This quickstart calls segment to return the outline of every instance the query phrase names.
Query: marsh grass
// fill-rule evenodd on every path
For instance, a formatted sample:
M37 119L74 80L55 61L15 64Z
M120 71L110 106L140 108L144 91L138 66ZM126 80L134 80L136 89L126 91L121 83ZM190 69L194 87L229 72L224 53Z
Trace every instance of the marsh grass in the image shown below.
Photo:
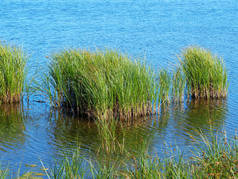
M85 163L85 159L83 159L80 155L80 151L78 150L77 149L70 159L66 157L62 160L61 161L57 161L54 166L50 171L45 167L43 163L42 164L43 167L47 177L49 178L62 179L60 178L69 179L77 179L84 178L86 172L84 167Z
M1 167L0 172L0 178L3 179L7 178L9 174L9 169L5 168L6 169L2 169L2 167L0 164L0 169Z
M114 163L109 164L100 160L96 163L90 160L81 157L77 158L72 157L72 161L66 159L57 167L53 171L49 169L48 178L99 178L238 178L238 152L237 137L228 141L225 134L223 137L213 134L208 138L201 133L202 141L198 142L198 146L197 151L193 151L193 157L185 159L183 153L180 152L178 147L175 151L172 147L170 150L170 154L166 154L166 156L162 158L156 156L152 156L148 153L148 149L146 146L144 151L138 156L134 156L128 152L127 158L128 158L127 162L121 162L119 166Z
M63 179L69 179L73 178L77 179L82 178L157 178L238 178L238 151L237 136L227 139L226 133L220 134L216 134L212 133L207 137L200 131L200 137L196 143L197 149L192 151L193 156L189 158L185 158L183 153L178 149L167 145L163 159L158 156L153 156L149 154L149 147L145 141L140 144L145 146L139 155L135 155L125 150L125 147L120 149L120 153L116 148L117 146L110 147L113 143L119 143L117 138L115 137L116 129L116 125L108 126L110 123L100 123L97 127L108 128L109 135L104 132L99 133L101 136L101 142L105 142L104 147L101 148L100 157L94 159L90 158L86 158L80 155L80 149L79 147L71 157L65 157L62 161L57 161L53 167L49 167L42 163L42 167L46 177L50 179L54 178ZM0 170L0 176L8 178L11 173L8 169ZM29 176L34 176L34 172L28 171L27 175L23 175L20 177ZM105 140L109 140L106 143Z
M223 60L214 55L210 51L197 47L189 47L183 51L179 66L174 71L171 75L167 70L161 69L157 74L147 65L143 61L132 59L127 56L111 50L99 51L91 51L76 49L62 51L53 55L50 59L49 72L44 74L42 79L43 83L39 85L37 89L49 100L52 106L72 113L82 117L106 119L114 118L124 120L142 117L154 114L160 111L161 104L169 104L172 96L172 102L181 103L186 96L188 101L192 98L199 99L210 99L225 98L228 90L227 73ZM185 95L186 90L187 96Z
M227 77L227 72L222 58L220 58L214 55L209 51L205 49L198 47L190 47L185 49L182 53L182 59L180 59L180 63L186 78L186 81L188 93L192 98L222 98L226 97L227 93L228 86Z
M170 103L169 94L170 94L171 86L171 77L168 71L164 69L162 69L161 71L160 69L159 76L159 98L161 103Z
M180 67L177 67L174 72L173 74L172 81L172 91L173 101L176 102L182 102L184 99L184 93L186 81L185 80L184 73L183 75L182 71Z
M223 137L217 135L211 134L211 138L208 138L201 133L202 141L199 146L200 146L194 154L194 156L189 159L185 160L181 152L174 156L161 159L158 157L152 157L149 155L143 155L134 161L134 165L128 172L127 177L132 178L238 178L238 152L237 137L228 141L225 134Z
M2 44L0 41L0 102L3 103L18 103L20 100L24 85L25 75L24 69L25 67L27 57L26 56L22 51L20 48L8 45Z
M226 132L224 132L221 137L219 134L215 135L211 135L209 138L204 135L200 134L203 142L198 149L198 154L194 156L194 161L200 164L196 166L197 171L197 175L202 176L209 176L215 178L234 178L238 177L238 145L237 136L235 136L229 140L227 139Z
M152 106L152 102L157 100L157 92L156 94L157 85L154 72L143 63L135 60L134 61L123 55L115 51L107 50L105 52L99 51L93 52L82 50L67 50L53 55L49 67L49 74L45 75L44 82L40 89L42 93L46 95L50 100L53 106L61 108L66 108L71 110L80 115L85 115L89 117L104 118L110 118L128 119L140 116L144 116L153 113Z

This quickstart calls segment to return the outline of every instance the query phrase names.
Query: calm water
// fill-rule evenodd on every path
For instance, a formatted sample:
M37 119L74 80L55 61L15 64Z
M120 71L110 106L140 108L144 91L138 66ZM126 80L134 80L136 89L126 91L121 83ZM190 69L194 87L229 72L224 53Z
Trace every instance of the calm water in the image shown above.
M222 56L225 60L229 75L230 86L228 99L224 101L214 101L207 104L206 102L185 104L184 106L171 106L159 119L147 120L126 128L126 143L129 150L139 150L141 141L149 141L151 153L160 153L163 149L163 143L178 145L182 150L188 151L195 146L190 136L197 137L196 129L208 130L211 125L217 131L225 129L230 137L238 127L237 113L238 107L238 85L237 81L238 73L238 0L141 0L137 1L131 0L126 1L120 0L19 0L0 0L0 39L15 44L22 45L24 49L30 56L28 64L29 71L28 78L32 77L34 73L47 70L47 60L46 56L65 48L76 47L89 49L102 48L109 48L118 49L132 56L145 58L154 69L165 68L172 69L177 60L176 56L182 48L192 44L203 46ZM30 105L24 102L22 106L9 106L0 108L0 160L3 165L7 164L12 168L18 167L21 161L23 170L29 169L24 164L40 164L39 159L47 164L74 150L80 143L82 154L88 157L97 149L99 140L94 125L88 121L69 118L50 110L49 105L35 102L31 96Z

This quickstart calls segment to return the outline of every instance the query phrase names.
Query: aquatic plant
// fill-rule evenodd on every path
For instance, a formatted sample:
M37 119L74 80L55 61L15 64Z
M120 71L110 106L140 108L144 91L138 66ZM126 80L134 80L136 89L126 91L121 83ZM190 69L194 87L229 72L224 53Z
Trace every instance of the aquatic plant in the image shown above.
M87 158L80 154L80 148L78 147L71 157L65 156L64 160L59 160L51 167L47 166L41 161L43 173L45 171L45 177L50 179L53 178L192 178L238 178L238 143L236 134L233 138L227 139L226 133L220 135L219 133L214 134L211 129L211 133L207 138L201 131L199 140L196 142L197 150L191 151L193 156L185 159L179 148L170 146L167 146L163 157L153 156L149 155L149 147L145 141L141 143L143 149L139 155L133 155L136 153L126 151L124 146L121 148L122 152L117 153L114 146L109 150L102 149L106 152L106 156L110 153L109 157L104 157L103 153L100 153L104 159L99 158L97 159ZM110 134L109 135L106 140L113 139L112 143L119 142L117 138L114 137L115 128L115 124L112 126L108 126L109 123L100 123L97 127L107 127ZM12 172L6 168L0 168L0 177L5 178L9 178L9 176L14 176ZM38 174L34 172L29 171L19 176L35 177ZM98 135L107 136L105 132ZM104 145L112 145L109 141Z
M222 58L220 58L214 55L209 51L205 49L198 47L187 47L182 53L182 57L180 61L181 66L185 75L188 93L193 98L221 98L226 97L227 93L228 84L227 79L227 72Z
M8 45L6 45L0 42L0 103L16 103L20 101L21 94L23 90L24 82L25 78L25 74L24 70L27 58L20 48Z
M53 105L60 108L69 109L80 115L86 115L90 117L104 118L108 118L112 117L122 119L128 119L139 116L144 116L153 113L152 108L152 102L157 100L157 92L156 94L157 85L154 72L143 63L135 60L133 61L126 56L115 51L107 50L105 52L99 51L93 52L82 50L66 50L52 56L50 66L49 74L45 76L44 83L40 89L50 100Z
M168 148L168 150L163 158L156 156L151 156L148 152L148 148L139 156L135 156L129 152L127 156L128 160L127 162L121 162L119 167L113 163L109 165L101 161L99 165L88 159L83 158L78 155L73 155L71 163L69 157L58 163L54 170L46 170L48 178L75 178L79 177L86 178L90 177L91 178L192 178L238 178L238 160L237 162L238 152L237 137L228 141L225 134L223 137L218 137L217 135L211 134L211 138L207 138L201 133L202 142L198 143L200 147L194 153L193 157L185 159L183 155L178 148Z
M66 157L62 160L55 163L54 167L49 170L44 166L43 162L41 162L45 173L48 178L56 178L61 179L59 178L69 179L84 178L84 176L86 172L84 167L85 163L85 159L81 156L80 155L80 150L76 150L70 159Z
M166 103L164 102L168 103L170 102L169 97L169 95L171 87L171 77L169 73L169 72L164 69L162 69L161 71L160 69L159 76L159 98L161 103Z
M0 177L1 179L5 179L6 178L7 179L9 175L9 169L7 168L3 169L1 164L0 167L1 168L0 171Z
M197 171L193 172L198 176L208 177L215 178L237 178L238 176L238 148L237 137L236 135L228 141L225 130L222 135L216 134L217 135L211 134L209 138L202 134L201 132L202 143L198 149L198 154L193 157L193 160L197 163L196 168Z
M182 154L178 151L177 155L172 151L176 151L171 148L172 156L170 157L165 157L162 159L158 157L151 157L150 155L146 154L136 159L132 168L128 169L127 177L130 178L237 178L238 176L238 159L237 161L238 153L237 136L228 141L225 134L223 137L217 135L211 134L211 138L208 138L201 133L199 134L202 140L197 151L194 154L194 156L186 160L184 158Z
M186 81L181 69L182 68L177 67L174 72L173 74L172 81L172 91L173 101L175 102L179 102L183 101L184 95L184 93Z

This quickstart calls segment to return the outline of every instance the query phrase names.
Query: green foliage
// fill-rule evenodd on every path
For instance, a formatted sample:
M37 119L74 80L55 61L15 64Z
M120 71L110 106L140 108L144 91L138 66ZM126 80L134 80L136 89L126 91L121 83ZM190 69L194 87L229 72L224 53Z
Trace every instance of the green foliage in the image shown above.
M172 83L172 93L174 100L174 101L181 102L183 99L184 95L185 85L186 83L185 78L181 70L181 68L176 68L173 74Z
M49 178L62 179L60 178L69 179L77 179L84 178L85 173L84 166L84 160L80 155L79 150L77 150L69 160L69 158L65 158L64 160L56 162L54 168L49 171L48 172L43 163L42 164L44 169L46 169L45 172L47 177Z
M143 63L131 60L126 56L122 55L115 51L108 51L102 52L100 51L92 52L80 50L67 50L54 55L51 60L49 73L45 78L43 87L41 89L48 97L54 106L68 108L82 115L104 118L114 117L115 118L126 119L138 116L142 116L152 113L152 101L156 101L157 95L156 94L157 85L154 72Z
M161 103L165 103L165 102L169 103L170 102L169 97L170 90L171 86L171 77L169 73L165 70L164 69L159 72L159 98L161 99Z
M170 148L171 151L169 155L163 158L159 158L158 156L153 157L148 154L148 150L144 151L138 157L128 152L126 158L128 158L127 162L121 162L119 166L111 161L111 158L107 158L108 161L101 161L95 164L91 160L87 160L79 156L75 158L76 155L73 156L71 162L67 158L56 166L61 166L47 172L48 178L88 178L86 177L95 178L238 178L238 149L237 140L227 141L226 137L218 138L213 133L211 139L206 138L203 134L201 134L202 142L198 145L200 146L194 156L185 160L182 153L177 150ZM109 166L107 162L112 162ZM116 153L113 155L122 155ZM82 165L87 163L89 165Z
M102 144L99 152L99 156L94 159L90 158L89 159L81 155L78 147L72 157L65 157L62 161L57 161L53 167L46 167L42 162L42 169L45 173L45 177L51 179L55 178L59 179L63 179L95 178L238 178L238 153L237 136L228 140L225 133L221 136L211 133L208 139L202 132L200 135L202 141L198 140L197 147L198 145L197 151L192 151L193 155L192 157L185 159L183 155L178 148L174 148L167 146L169 150L166 150L162 159L157 156L152 156L148 153L149 147L145 141L141 142L143 150L137 155L133 152L126 151L126 147L123 147L124 143L120 143L116 135L116 129L117 123L113 119L112 124L108 123L98 119L97 124L99 133ZM0 172L0 178L8 178L13 174L7 169L2 169ZM22 175L18 174L19 176L24 177L28 175L33 176L37 174L33 172L29 171Z
M194 161L200 164L196 166L197 171L198 172L194 171L197 176L201 176L206 177L208 176L212 178L237 178L238 176L238 151L237 136L235 136L233 140L232 138L229 142L226 136L226 131L224 135L222 138L217 135L216 136L211 134L211 139L208 138L203 135L201 135L202 139L203 139L203 143L199 149L198 148L199 152L198 155L194 157Z
M201 147L197 149L197 154L193 154L195 155L189 159L185 160L181 154L177 154L176 157L166 157L162 159L156 157L152 157L148 155L143 155L134 161L134 165L128 172L127 177L132 178L238 178L238 150L237 139L229 141L227 141L226 136L219 138L217 135L211 134L211 139L209 139L202 134L201 133L202 142L200 145Z
M189 94L194 98L221 98L226 97L227 93L228 86L227 77L227 72L223 62L223 59L218 57L214 55L209 51L202 48L196 47L189 47L183 51L182 55L182 59L180 60L182 68L186 78L187 88Z
M50 61L49 70L49 74L44 74L43 83L38 89L50 100L52 106L72 111L81 116L86 116L90 118L105 118L128 119L145 116L156 113L158 101L158 108L161 103L170 103L170 95L176 103L183 101L184 95L184 91L187 90L189 96L193 98L202 98L206 99L213 98L221 98L226 97L228 88L227 73L222 59L215 56L208 51L204 49L196 47L189 47L183 51L180 61L180 66L177 67L173 73L172 78L169 72L163 69L157 74L144 63L142 63L137 60L132 60L126 56L110 50L92 52L84 50L66 50L53 55Z
M20 101L20 96L22 92L25 78L24 68L25 68L26 61L26 57L23 53L21 49L16 47L12 47L8 45L2 44L0 42L0 102L3 103L15 103Z
M0 177L1 179L5 179L6 178L7 179L9 174L9 169L5 168L7 169L2 169L2 167L0 164L0 169L1 167L0 172Z

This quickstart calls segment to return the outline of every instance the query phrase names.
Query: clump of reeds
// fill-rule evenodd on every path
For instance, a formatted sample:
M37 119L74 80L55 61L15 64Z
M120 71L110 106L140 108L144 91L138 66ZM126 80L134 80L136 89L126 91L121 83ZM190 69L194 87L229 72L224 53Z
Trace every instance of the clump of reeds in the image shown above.
M81 115L103 118L107 118L111 117L116 118L125 119L152 114L152 102L156 101L157 95L156 91L157 85L154 72L143 63L135 60L134 61L123 55L115 51L107 50L104 52L100 51L92 52L84 50L67 50L56 54L51 59L49 75L46 78L42 89L50 99L54 106L71 109Z
M175 102L179 102L183 101L184 95L185 86L186 82L184 75L182 72L181 68L177 67L174 72L173 74L172 83L172 89L173 101Z
M171 77L169 73L169 72L164 69L162 69L159 73L159 98L161 103L168 103L170 102L169 97L170 90L171 84Z
M221 98L226 97L227 93L228 84L227 79L227 72L223 62L223 59L218 57L214 55L209 51L202 48L196 47L189 47L184 50L182 54L182 59L180 60L182 68L186 78L186 82L189 96L190 94L192 98Z
M3 44L0 41L0 103L16 103L20 101L21 93L22 93L24 84L25 76L24 70L26 62L26 57L25 55L20 48L7 45Z

